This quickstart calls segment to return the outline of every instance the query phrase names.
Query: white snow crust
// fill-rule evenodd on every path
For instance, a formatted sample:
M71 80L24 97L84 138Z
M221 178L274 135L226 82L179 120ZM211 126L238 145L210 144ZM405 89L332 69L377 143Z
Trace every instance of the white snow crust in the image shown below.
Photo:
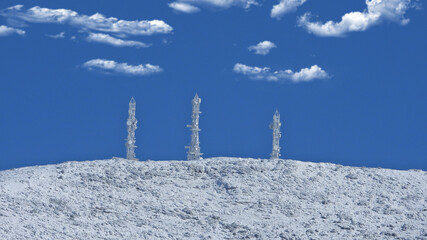
M33 239L65 240L70 239L237 239L427 239L427 172L419 170L404 171L384 169L349 167L328 163L315 163L290 160L278 160L227 158L214 158L197 161L134 161L117 159L80 162L67 162L62 164L21 168L0 172L0 240Z

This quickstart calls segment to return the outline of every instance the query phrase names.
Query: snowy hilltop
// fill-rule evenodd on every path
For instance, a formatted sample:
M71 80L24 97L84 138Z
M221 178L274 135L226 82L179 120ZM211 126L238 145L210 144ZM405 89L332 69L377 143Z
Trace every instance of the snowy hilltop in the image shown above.
M384 169L349 167L328 163L315 163L290 160L276 160L229 158L213 158L194 161L137 161L117 159L81 162L68 162L56 165L29 167L0 172L0 239L46 239L50 240L83 239L305 239L427 239L427 172L419 170L403 171Z

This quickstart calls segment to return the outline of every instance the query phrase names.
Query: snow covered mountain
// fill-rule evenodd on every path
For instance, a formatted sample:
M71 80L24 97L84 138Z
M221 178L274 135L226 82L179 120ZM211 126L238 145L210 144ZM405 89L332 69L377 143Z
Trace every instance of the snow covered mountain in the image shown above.
M427 239L427 172L419 170L402 171L386 169L347 167L329 163L314 163L289 160L244 159L236 158L212 158L198 161L147 161L141 162L119 159L79 162L68 162L56 165L29 167L0 172L0 239L47 239L51 240L80 239L267 239Z

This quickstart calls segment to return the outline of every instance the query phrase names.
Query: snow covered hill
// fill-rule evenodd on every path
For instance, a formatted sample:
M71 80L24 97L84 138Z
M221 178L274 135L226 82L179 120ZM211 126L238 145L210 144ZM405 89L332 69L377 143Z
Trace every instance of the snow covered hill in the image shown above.
M80 162L71 162L55 165L22 168L0 172L0 239L47 239L51 240L80 239L267 239L427 239L427 172L416 170L404 171L381 169L348 167L327 163L314 163L289 160L275 160L224 158L213 158L199 161L151 161L139 162L120 159Z

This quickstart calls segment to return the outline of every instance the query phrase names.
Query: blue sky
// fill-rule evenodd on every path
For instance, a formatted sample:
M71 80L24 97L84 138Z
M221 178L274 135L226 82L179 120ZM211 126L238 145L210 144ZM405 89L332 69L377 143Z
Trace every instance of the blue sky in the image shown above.
M155 1L79 1L16 1L2 0L0 4L0 110L0 151L2 155L0 169L71 161L102 159L125 155L126 122L128 102L132 96L136 99L139 124L137 132L137 157L143 160L186 159L186 146L190 141L190 132L185 126L190 123L191 101L196 91L202 99L200 125L201 148L205 157L226 156L268 158L271 151L271 131L268 126L276 109L281 112L283 137L281 142L283 158L317 162L331 162L346 165L406 169L414 168L427 170L427 115L426 104L427 46L426 15L421 2L406 0L375 1L253 0L180 0L175 2Z

